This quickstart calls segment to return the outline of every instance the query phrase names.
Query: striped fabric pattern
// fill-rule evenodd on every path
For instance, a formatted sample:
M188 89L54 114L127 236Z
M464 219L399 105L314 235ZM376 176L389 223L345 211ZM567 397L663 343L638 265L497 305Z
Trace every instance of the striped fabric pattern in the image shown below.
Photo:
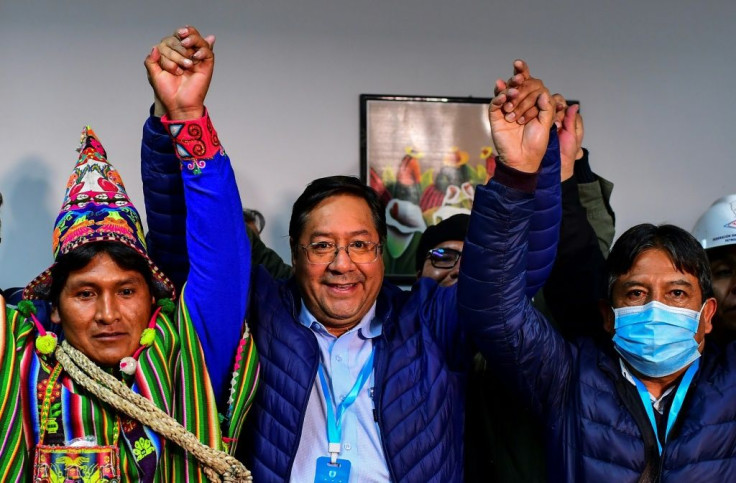
M157 333L154 345L142 352L132 386L133 390L152 401L165 412L174 417L205 444L218 449L224 449L217 407L204 361L204 355L186 309L181 302L175 319L160 314L156 325ZM22 481L32 474L33 451L38 439L38 413L36 379L38 371L51 369L53 362L42 360L34 349L35 333L34 326L0 298L5 311L0 310L0 430L0 482ZM123 481L141 481L132 448L128 447L121 431L115 431L119 424L119 414L75 384L63 371L60 380L62 386L60 428L66 439L93 435L100 445L114 444L117 439L120 450ZM207 481L197 461L182 449L144 428L157 451L158 463L155 475L144 480L160 482L203 482ZM257 355L247 330L239 348L240 361L234 376L234 393L239 395L231 404L227 436L239 429L250 405L256 385L258 370Z

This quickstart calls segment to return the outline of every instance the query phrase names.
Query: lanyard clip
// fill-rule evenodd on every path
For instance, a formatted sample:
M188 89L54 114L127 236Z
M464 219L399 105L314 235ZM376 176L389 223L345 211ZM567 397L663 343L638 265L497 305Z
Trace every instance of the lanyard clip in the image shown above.
M328 451L330 454L331 460L331 464L337 464L337 460L341 445L338 441L338 443L329 442L331 443L328 443Z

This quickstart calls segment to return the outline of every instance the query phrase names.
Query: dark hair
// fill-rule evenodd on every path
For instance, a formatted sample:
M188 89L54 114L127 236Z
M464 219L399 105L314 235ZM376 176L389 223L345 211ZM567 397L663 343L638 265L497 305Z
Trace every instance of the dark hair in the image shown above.
M50 289L49 299L53 305L58 306L59 298L62 290L66 283L70 273L83 268L89 264L95 256L104 253L108 254L117 265L124 269L137 271L142 275L147 284L152 295L156 298L168 298L168 295L159 291L154 283L151 269L146 259L135 250L119 242L101 241L85 244L59 257L51 269L52 282Z
M380 238L379 243L384 243L387 236L387 231L385 215L385 210L376 193L371 187L362 182L358 178L349 176L331 176L317 179L311 182L295 202L293 206L289 227L289 232L292 254L296 256L296 246L307 221L307 217L314 207L327 198L338 195L350 195L358 197L366 201L371 211L374 224Z
M263 230L265 226L265 218L262 213L257 210L245 208L243 210L243 214L245 223L254 223L256 227L256 231L260 234Z
M701 245L691 234L679 227L667 224L656 226L652 224L640 224L629 229L617 240L611 251L606 264L609 278L608 289L609 300L611 300L613 286L619 277L630 270L636 258L643 252L649 249L658 249L664 251L668 256L677 270L695 276L698 280L702 295L702 301L713 296L712 281L709 261L704 250Z
M460 213L447 218L435 225L430 226L425 230L420 239L416 254L415 262L417 271L421 272L429 251L438 245L447 241L464 241L468 227L470 218L469 214Z

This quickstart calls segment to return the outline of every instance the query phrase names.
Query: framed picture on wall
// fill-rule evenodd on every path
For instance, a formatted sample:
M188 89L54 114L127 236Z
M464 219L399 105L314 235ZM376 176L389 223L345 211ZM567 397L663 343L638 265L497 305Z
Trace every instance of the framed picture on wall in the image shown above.
M416 278L417 245L425 229L454 214L470 212L476 186L487 181L496 168L487 111L490 98L409 96L362 94L360 99L361 133L361 178L377 191L385 208L388 228L388 237L383 253L387 277L396 283L411 284Z

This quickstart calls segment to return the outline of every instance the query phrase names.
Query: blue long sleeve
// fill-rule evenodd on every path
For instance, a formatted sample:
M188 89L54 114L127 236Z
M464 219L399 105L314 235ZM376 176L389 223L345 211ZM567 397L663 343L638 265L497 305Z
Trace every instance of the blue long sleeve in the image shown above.
M172 281L180 294L189 272L189 260L187 255L186 232L186 208L180 162L174 152L171 140L158 117L150 116L144 125L141 149L141 169L145 206L148 223L148 230L146 237L149 255Z
M534 199L534 210L530 220L530 228L526 271L526 295L532 297L541 289L550 275L554 266L557 250L562 213L560 202L561 194L561 185L559 140L555 126L551 129L548 145L540 167Z
M572 357L571 350L564 340L532 306L529 297L529 271L532 245L537 245L540 255L552 251L552 263L558 240L559 225L555 225L534 234L531 228L540 208L546 213L560 211L560 191L557 187L546 200L538 200L540 186L533 194L499 182L494 178L489 184L478 188L463 252L463 260L458 281L458 308L461 322L472 339L503 381L518 390L538 414L547 417L559 409L567 387ZM559 159L559 154L549 150L546 156ZM539 235L547 230L552 237Z
M242 216L242 207L233 171L228 156L218 152L197 175L186 167L182 169L170 146L167 151L162 144L165 140L171 145L165 130L157 119L149 118L144 127L142 155L142 168L152 256L160 257L162 267L177 269L175 263L190 261L184 294L186 305L201 342L218 405L223 406L227 400L229 379L244 320L249 286L250 262L250 249ZM180 215L184 211L186 219L185 234L181 233ZM151 182L157 179L160 190L155 194ZM172 191L171 196L164 195L166 186Z

